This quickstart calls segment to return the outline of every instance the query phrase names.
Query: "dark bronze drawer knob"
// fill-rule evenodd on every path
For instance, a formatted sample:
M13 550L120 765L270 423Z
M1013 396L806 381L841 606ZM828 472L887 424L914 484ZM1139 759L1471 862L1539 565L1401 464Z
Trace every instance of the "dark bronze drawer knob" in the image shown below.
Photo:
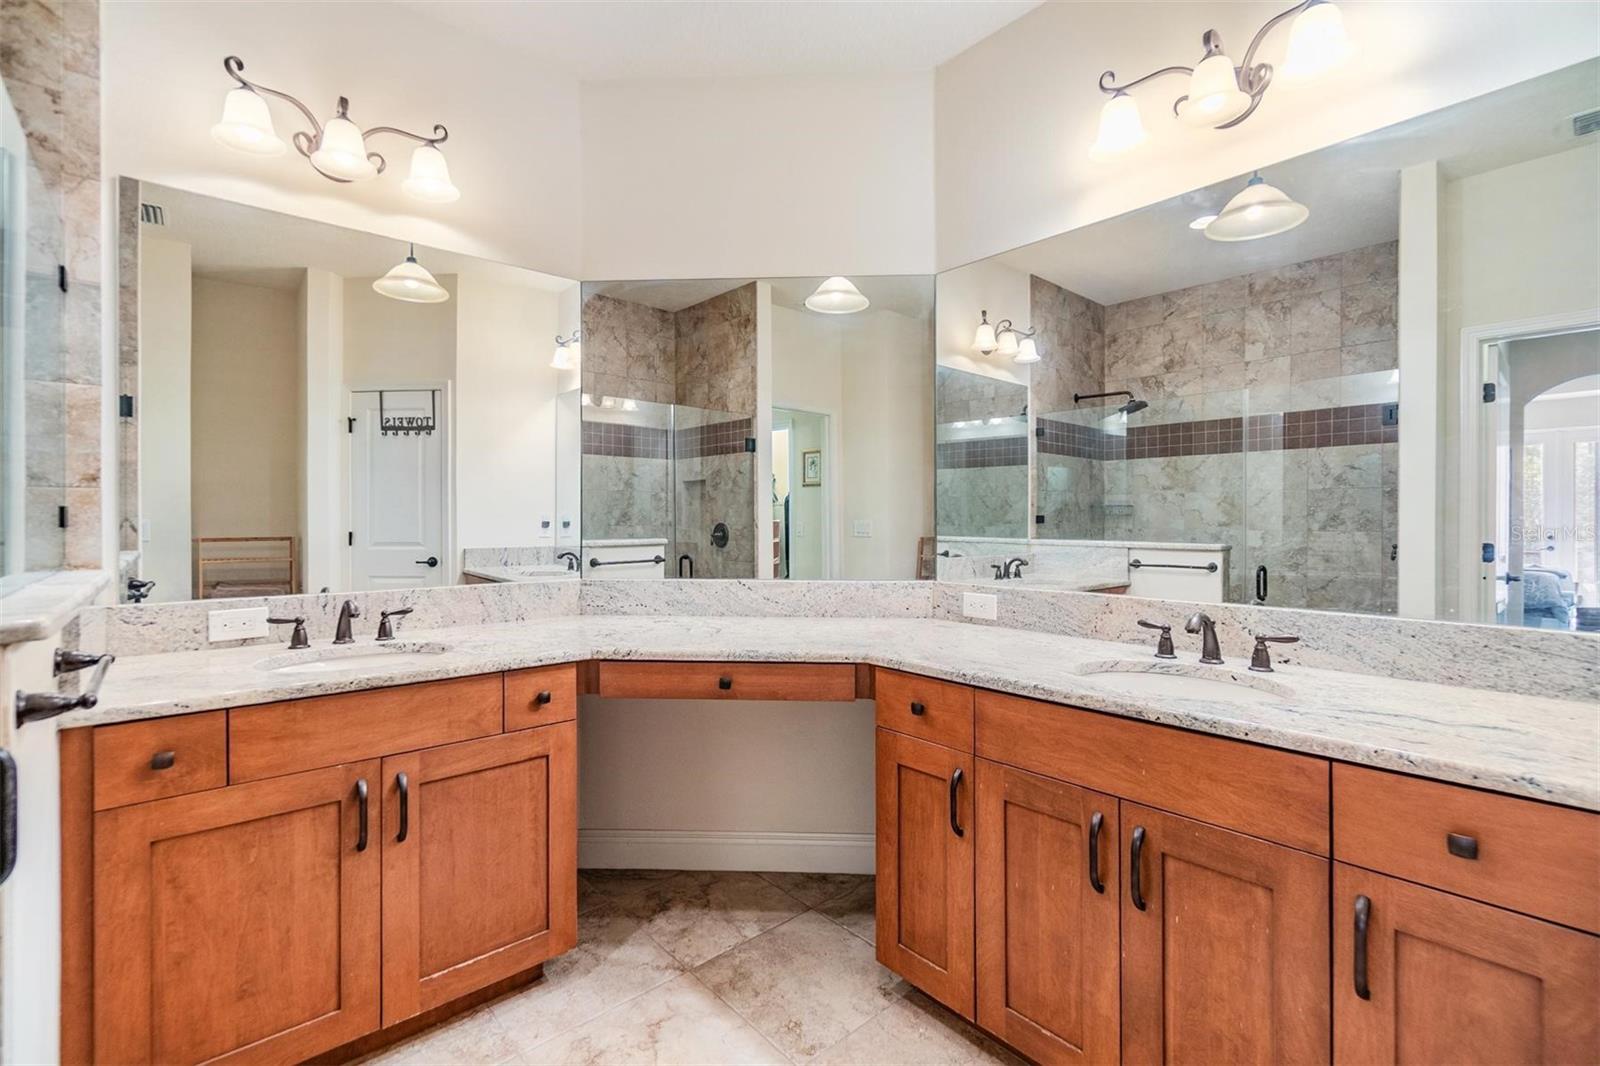
M534 704L540 706L548 704L552 701L552 693L549 691L541 691L535 696Z
M176 756L174 751L168 750L157 752L151 759L150 766L152 770L159 771L171 768L175 763Z
M924 704L913 700L910 704L910 711L915 716L921 716L925 714L926 709Z
M1447 846L1449 853L1457 857L1472 860L1478 859L1478 842L1476 837L1464 834L1450 833L1447 836Z
M727 676L723 676L718 678L718 686L720 690L729 690L732 688L733 682L732 678Z

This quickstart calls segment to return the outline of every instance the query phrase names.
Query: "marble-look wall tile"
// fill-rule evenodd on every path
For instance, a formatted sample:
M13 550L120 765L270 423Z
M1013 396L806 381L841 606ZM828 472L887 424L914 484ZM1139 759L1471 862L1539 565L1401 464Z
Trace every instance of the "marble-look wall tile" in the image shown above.
M754 416L756 405L756 287L753 282L674 313L676 403L743 416Z
M672 313L599 293L585 297L582 313L582 371L584 391L594 397L609 396L653 402L674 403L675 375L675 339Z

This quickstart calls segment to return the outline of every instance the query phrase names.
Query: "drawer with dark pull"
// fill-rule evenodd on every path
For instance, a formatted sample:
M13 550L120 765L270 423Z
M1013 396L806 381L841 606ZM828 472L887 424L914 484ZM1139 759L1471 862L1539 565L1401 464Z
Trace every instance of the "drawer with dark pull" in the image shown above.
M974 694L969 686L879 668L875 673L876 721L878 726L964 751L973 751Z
M508 671L504 676L504 728L508 731L576 719L578 698L577 663Z
M93 742L94 810L101 810L220 787L227 783L226 711L211 711L94 728Z
M855 669L851 664L672 662L648 661L603 661L598 666L598 694L603 697L625 698L850 701L855 699L856 683Z

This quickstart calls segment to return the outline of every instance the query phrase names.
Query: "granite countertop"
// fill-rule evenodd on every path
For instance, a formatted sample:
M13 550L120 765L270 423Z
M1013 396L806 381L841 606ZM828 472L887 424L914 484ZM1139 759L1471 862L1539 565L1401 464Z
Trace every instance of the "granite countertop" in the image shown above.
M64 570L60 571L11 575L0 581L0 646L43 639L56 633L76 615L79 609L94 602L110 582L112 576L102 570Z
M516 564L512 565L487 565L464 567L462 571L463 575L477 577L487 581L500 582L515 582L561 580L576 580L581 576L577 571L569 570L564 566L554 566L547 564Z
M126 657L111 667L97 708L62 716L61 727L85 726L587 659L863 662L1277 747L1600 811L1600 718L1589 704L1286 665L1271 675L1249 674L1240 660L1221 667L1154 660L1148 647L933 619L696 617L580 615L526 622L422 631L402 629L398 643L443 645L443 652L311 675L286 676L261 669L262 659L285 654L279 644ZM1135 696L1111 690L1091 670L1112 662L1134 669L1240 681L1256 688L1240 696ZM347 653L377 647L366 639Z

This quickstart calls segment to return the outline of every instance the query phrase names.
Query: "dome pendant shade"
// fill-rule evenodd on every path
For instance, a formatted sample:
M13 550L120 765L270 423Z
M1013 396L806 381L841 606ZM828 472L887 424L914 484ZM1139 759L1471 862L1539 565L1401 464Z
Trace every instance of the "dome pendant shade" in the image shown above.
M1253 240L1283 233L1303 223L1309 216L1309 209L1265 181L1256 173L1239 193L1230 199L1220 214L1205 227L1205 237L1216 241L1231 242Z
M1282 70L1285 76L1294 79L1309 79L1322 74L1342 64L1352 54L1353 48L1346 34L1340 10L1332 2L1318 2L1305 9L1293 21L1286 55Z
M1178 117L1185 124L1199 128L1218 127L1243 115L1251 106L1251 96L1239 88L1233 62L1226 55L1216 53L1206 57L1195 68L1191 76L1188 96L1178 107Z
M310 154L310 162L321 173L337 180L353 182L373 178L379 173L374 163L368 158L362 132L350 119L337 115L328 121L324 127L317 148Z
M1109 99L1102 109L1097 137L1089 152L1092 161L1099 162L1108 160L1136 148L1147 139L1137 103L1130 95L1118 92Z
M827 279L804 301L806 307L815 312L826 314L850 314L868 309L869 301L847 278L835 276Z
M211 128L212 137L219 143L236 150L259 156L275 156L283 153L287 146L276 134L265 99L251 89L240 87L228 91L221 120Z
M443 154L435 145L421 145L413 151L409 175L402 184L402 190L414 199L430 203L449 203L460 199L460 190L451 183L447 162Z
M449 300L449 293L430 273L417 262L413 248L404 261L373 283L373 289L381 295L404 302L419 303L439 303Z

